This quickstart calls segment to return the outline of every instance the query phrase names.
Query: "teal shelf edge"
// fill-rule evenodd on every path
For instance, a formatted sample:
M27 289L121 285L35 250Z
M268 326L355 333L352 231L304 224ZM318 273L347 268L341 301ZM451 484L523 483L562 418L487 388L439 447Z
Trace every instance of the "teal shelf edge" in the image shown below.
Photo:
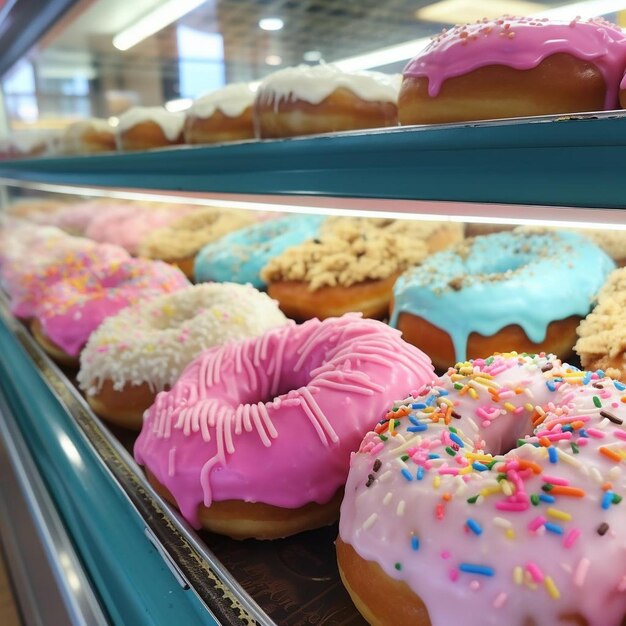
M42 379L28 355L0 316L0 389L14 414L19 417L19 427L75 545L98 596L114 624L152 625L191 624L218 625L191 590L184 590L177 582L155 549L147 540L142 522L80 432L77 426Z
M626 118L622 112L569 119L550 117L466 125L415 127L284 140L248 142L210 147L184 147L135 153L0 162L0 177L57 184L192 192L354 197L617 208L624 206L623 161L626 150Z

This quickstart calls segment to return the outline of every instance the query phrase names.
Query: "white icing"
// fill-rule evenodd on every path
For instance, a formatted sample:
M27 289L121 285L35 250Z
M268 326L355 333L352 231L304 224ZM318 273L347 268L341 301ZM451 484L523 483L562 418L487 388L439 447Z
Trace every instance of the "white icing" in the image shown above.
M160 126L168 141L174 141L182 132L185 116L183 112L170 112L161 107L133 107L120 116L117 128L118 133L123 132L142 122L150 121Z
M209 118L218 110L228 117L238 117L249 107L253 104L256 90L252 88L250 84L246 83L235 83L224 87L220 89L204 95L197 99L188 110L188 115L193 115L202 118Z
M29 153L33 150L45 145L46 151L52 150L54 141L59 137L60 131L47 129L27 129L29 130L19 131L12 134L9 140L11 145L20 153Z
M280 70L270 75L263 80L259 88L257 97L260 102L277 102L281 100L298 99L306 101L312 104L318 104L338 88L346 88L363 100L379 102L389 102L396 103L401 82L401 75L388 75L377 72L361 72L347 73L330 64L323 64L316 66L301 65Z

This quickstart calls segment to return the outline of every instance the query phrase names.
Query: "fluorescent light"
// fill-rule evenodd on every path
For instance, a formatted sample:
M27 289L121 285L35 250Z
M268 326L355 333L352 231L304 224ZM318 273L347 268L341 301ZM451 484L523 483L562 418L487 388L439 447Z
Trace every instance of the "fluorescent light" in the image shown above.
M310 50L303 53L303 60L307 62L311 62L313 63L318 62L322 59L322 55L321 51L317 50Z
M364 54L346 58L332 63L344 71L356 71L370 69L398 62L409 60L426 47L431 41L431 37L423 37L400 44L375 50ZM536 17L547 17L551 19L568 20L579 16L584 19L605 15L626 9L626 0L588 0L581 2L575 3L537 13Z
M113 44L115 48L124 51L129 49L150 36L176 21L205 2L205 0L168 0L121 32L116 35L113 39Z
M420 20L446 24L471 23L486 17L495 18L506 14L523 16L536 14L545 8L544 5L524 0L484 0L478 4L475 0L442 0L415 10L415 17Z
M276 31L281 30L284 26L284 22L281 18L271 17L269 18L264 18L259 21L259 26L262 30L269 31Z
M177 99L174 99L166 102L164 106L170 112L178 112L183 111L189 108L193 101L191 98L181 98Z
M265 63L272 66L277 66L281 64L282 62L282 57L278 55L267 55L265 59Z

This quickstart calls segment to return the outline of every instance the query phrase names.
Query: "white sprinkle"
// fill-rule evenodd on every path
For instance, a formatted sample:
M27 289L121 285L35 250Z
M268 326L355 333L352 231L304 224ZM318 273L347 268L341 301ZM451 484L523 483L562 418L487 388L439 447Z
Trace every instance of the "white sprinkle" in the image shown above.
M510 496L513 494L513 490L511 484L508 480L502 480L500 484L501 484L502 491L506 496Z
M378 477L378 483L382 483L390 479L392 474L392 470L388 470L382 474Z
M615 479L619 477L621 473L621 469L619 466L615 465L608 473L609 477L614 480Z
M471 581L469 585L470 589L474 591L478 591L479 590L481 586L479 581L474 579L474 580Z
M364 523L362 527L364 529L362 530L367 530L372 527L377 520L378 516L377 513L372 513Z
M405 502L406 501L402 500L398 503L396 510L396 514L399 516L403 516L405 509Z
M479 428L475 421L474 422L473 418L468 416L466 419L466 421L468 421L471 427L477 432L479 431Z
M493 604L494 608L501 608L505 603L507 599L507 595L505 592L501 592L495 599Z
M498 526L499 527L507 529L511 527L512 523L508 520L504 518L500 517L494 517L493 520L494 525Z
M597 467L593 466L595 467L591 467L590 473L592 478L599 484L601 484L605 482L600 472Z
M392 498L392 492L388 492L383 499L383 505L388 505Z
M573 456L565 452L561 448L557 448L557 453L561 460L567 463L576 467L580 467L581 463Z

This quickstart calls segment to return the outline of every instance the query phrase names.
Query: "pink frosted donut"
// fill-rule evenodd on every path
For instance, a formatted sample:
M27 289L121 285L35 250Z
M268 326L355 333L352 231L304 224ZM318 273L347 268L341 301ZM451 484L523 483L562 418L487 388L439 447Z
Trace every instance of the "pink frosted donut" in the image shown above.
M335 520L351 453L358 445L364 431L380 418L389 394L403 394L434 377L429 358L402 340L398 332L379 322L350 313L340 318L314 319L298 326L292 324L266 332L264 336L207 350L186 368L170 392L160 392L154 405L145 413L143 428L135 446L135 458L147 468L150 479L162 493L176 504L193 525L236 537L276 538L326 524Z
M116 313L125 307L148 298L182 289L190 284L180 271L165 263L135 259L127 259L120 262L95 265L50 286L40 298L35 311L35 319L32 326L33 333L45 349L55 358L62 362L77 363L76 358L92 333L104 319Z
M603 371L583 372L552 357L511 354L459 363L436 382L394 406L393 410L365 439L352 461L341 510L337 551L342 577L357 606L371 624L437 626L555 625L618 626L626 623L626 537L625 514L626 474L623 470L626 453L626 385L605 377Z
M41 299L47 296L52 285L59 281L72 277L76 274L81 273L96 265L120 262L130 258L128 253L120 247L106 244L96 244L84 239L75 239L71 239L33 262L26 262L25 266L21 267L17 265L14 271L8 271L8 288L11 298L11 311L16 316L25 319L33 317Z

